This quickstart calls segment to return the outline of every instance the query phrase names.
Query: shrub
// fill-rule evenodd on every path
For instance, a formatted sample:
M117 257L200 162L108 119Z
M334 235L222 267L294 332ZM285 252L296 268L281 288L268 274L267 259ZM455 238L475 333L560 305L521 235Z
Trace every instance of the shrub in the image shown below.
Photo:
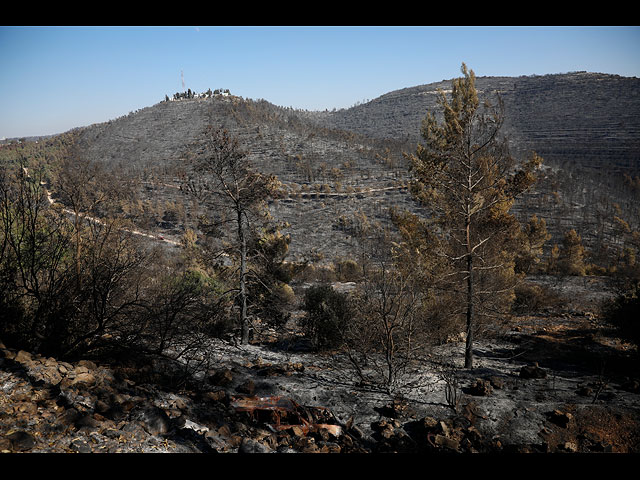
M347 282L356 281L361 277L361 271L356 261L349 259L345 259L339 261L335 263L335 267L334 269L338 280Z
M605 302L602 308L603 318L610 324L617 328L622 336L640 346L640 281L635 281L627 290L610 300Z
M342 343L344 327L349 318L349 307L346 295L335 291L331 286L322 284L310 287L305 292L303 308L306 314L302 322L302 327L306 335L312 342L316 349L321 350L336 348Z
M529 314L541 311L541 309L554 307L560 304L561 298L554 292L546 286L535 285L528 283L519 284L515 289L515 298L512 307L512 312L519 314Z

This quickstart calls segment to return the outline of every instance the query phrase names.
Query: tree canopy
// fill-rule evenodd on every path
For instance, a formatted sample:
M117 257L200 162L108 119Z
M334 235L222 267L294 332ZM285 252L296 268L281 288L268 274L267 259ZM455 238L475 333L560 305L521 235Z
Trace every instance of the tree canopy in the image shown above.
M534 154L528 161L519 164L510 154L506 138L499 134L504 120L503 106L499 96L496 102L480 101L475 85L475 74L463 64L461 69L464 76L453 81L450 96L441 90L438 104L441 109L441 116L429 112L423 122L421 133L424 141L409 158L415 180L412 191L430 209L432 226L435 230L436 254L447 259L449 267L439 280L454 294L460 297L466 321L467 342L464 367L473 368L472 344L478 317L490 319L505 310L504 306L510 302L517 276L514 270L516 246L521 243L523 236L517 219L509 212L516 198L535 182L534 170L541 164L541 158Z

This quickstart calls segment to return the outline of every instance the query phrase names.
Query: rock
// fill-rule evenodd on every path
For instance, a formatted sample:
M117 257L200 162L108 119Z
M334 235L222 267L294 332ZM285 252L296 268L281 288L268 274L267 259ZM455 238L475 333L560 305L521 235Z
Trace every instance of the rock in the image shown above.
M171 421L164 410L157 407L152 406L150 407L145 407L139 408L131 412L131 418L140 422L145 430L152 435L166 434L169 430Z
M469 419L462 415L457 415L451 419L452 427L455 429L465 429L471 426L471 422Z
M100 425L100 423L93 415L87 414L82 414L74 421L74 425L78 428L87 427L94 428Z
M205 393L204 396L207 399L216 402L223 402L227 400L227 395L225 391L223 390L217 390L215 391L210 391Z
M10 453L12 449L11 441L8 438L4 437L0 437L0 453Z
M32 415L36 415L38 411L38 407L35 403L29 402L23 402L15 407L15 411L21 413L21 414Z
M20 350L16 355L14 359L16 362L27 365L31 363L32 361L32 354L26 351Z
M216 434L226 439L230 439L232 437L232 433L231 429L228 424L224 424L220 426L219 426L216 431L212 432L212 434Z
M77 365L86 369L88 369L84 371L94 370L97 370L97 366L94 362L87 360L81 360L77 362Z
M304 436L305 432L305 431L302 426L303 425L292 425L286 429L286 433L294 437L299 437Z
M85 384L90 385L95 384L96 380L93 374L87 371L88 372L83 372L76 375L76 376L72 381L71 379L70 385Z
M209 428L205 426L200 425L188 419L185 419L182 425L182 428L187 428L192 430L196 432L196 433L205 434L209 431Z
M443 447L451 450L458 451L459 447L459 443L457 440L449 438L443 435L437 434L434 439L435 445Z
M574 442L568 441L559 447L559 449L566 452L575 453L578 451L578 447L576 443Z
M295 448L302 453L316 453L320 450L313 437L299 437L294 443Z
M257 441L250 438L244 438L238 449L238 453L272 453L273 451L271 448Z
M48 368L42 372L42 374L44 381L54 386L60 384L63 378L61 374L58 370L57 366Z
M539 367L537 363L532 364L534 365L524 366L521 368L519 376L525 379L539 379L547 377L547 372L543 369Z
M400 423L396 420L389 421L388 419L382 419L372 423L371 426L373 431L377 433L383 438L390 438L395 435L396 429L400 427Z
M99 399L95 402L94 407L95 411L102 414L109 412L110 408L110 407L107 403L102 400Z
M384 406L376 409L379 413L387 417L393 418L410 417L415 418L416 414L414 409L410 406L407 400L403 399L396 398Z
M382 438L384 438L388 439L394 436L395 432L393 428L392 427L388 427L388 428L383 429L378 432Z
M112 439L116 439L121 435L121 431L117 429L110 427L103 429L102 434L107 438Z
M323 442L320 446L319 453L340 453L341 451L341 447L337 444L333 442Z
M230 445L223 438L210 432L206 432L204 437L210 448L220 453L229 451Z
M22 452L30 450L35 446L36 442L35 437L30 433L22 430L18 430L8 434L6 437L9 441L11 446L11 451Z
M435 429L438 424L438 420L432 417L428 416L426 416L421 420L421 424L425 429L430 430Z
M80 438L76 438L71 441L70 446L71 450L78 453L91 453L92 451L91 447L84 439Z

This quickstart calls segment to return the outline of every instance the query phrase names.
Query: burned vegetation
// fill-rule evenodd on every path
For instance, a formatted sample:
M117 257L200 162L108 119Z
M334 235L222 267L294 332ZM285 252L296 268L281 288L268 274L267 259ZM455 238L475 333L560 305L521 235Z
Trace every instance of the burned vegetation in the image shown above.
M132 452L478 453L639 452L638 301L640 238L636 213L638 164L625 164L623 147L615 151L616 166L608 176L592 157L584 168L559 161L557 140L540 141L541 153L527 130L516 123L527 117L522 97L537 98L570 81L584 89L583 75L519 80L520 91L503 78L492 91L463 64L461 77L439 91L399 92L343 112L300 112L229 95L184 96L104 124L76 130L41 142L14 142L1 146L0 213L0 450L11 452ZM429 98L421 125L391 139L362 124L362 111L386 125L402 98Z

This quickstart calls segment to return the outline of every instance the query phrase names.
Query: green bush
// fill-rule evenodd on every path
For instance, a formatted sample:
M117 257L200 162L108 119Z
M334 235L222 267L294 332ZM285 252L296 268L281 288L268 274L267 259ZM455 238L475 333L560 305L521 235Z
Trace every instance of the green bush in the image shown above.
M317 350L326 350L338 347L342 344L344 328L350 316L347 296L334 290L330 285L316 285L308 288L305 293L303 308L306 314L302 322L302 326L306 336L310 339Z

